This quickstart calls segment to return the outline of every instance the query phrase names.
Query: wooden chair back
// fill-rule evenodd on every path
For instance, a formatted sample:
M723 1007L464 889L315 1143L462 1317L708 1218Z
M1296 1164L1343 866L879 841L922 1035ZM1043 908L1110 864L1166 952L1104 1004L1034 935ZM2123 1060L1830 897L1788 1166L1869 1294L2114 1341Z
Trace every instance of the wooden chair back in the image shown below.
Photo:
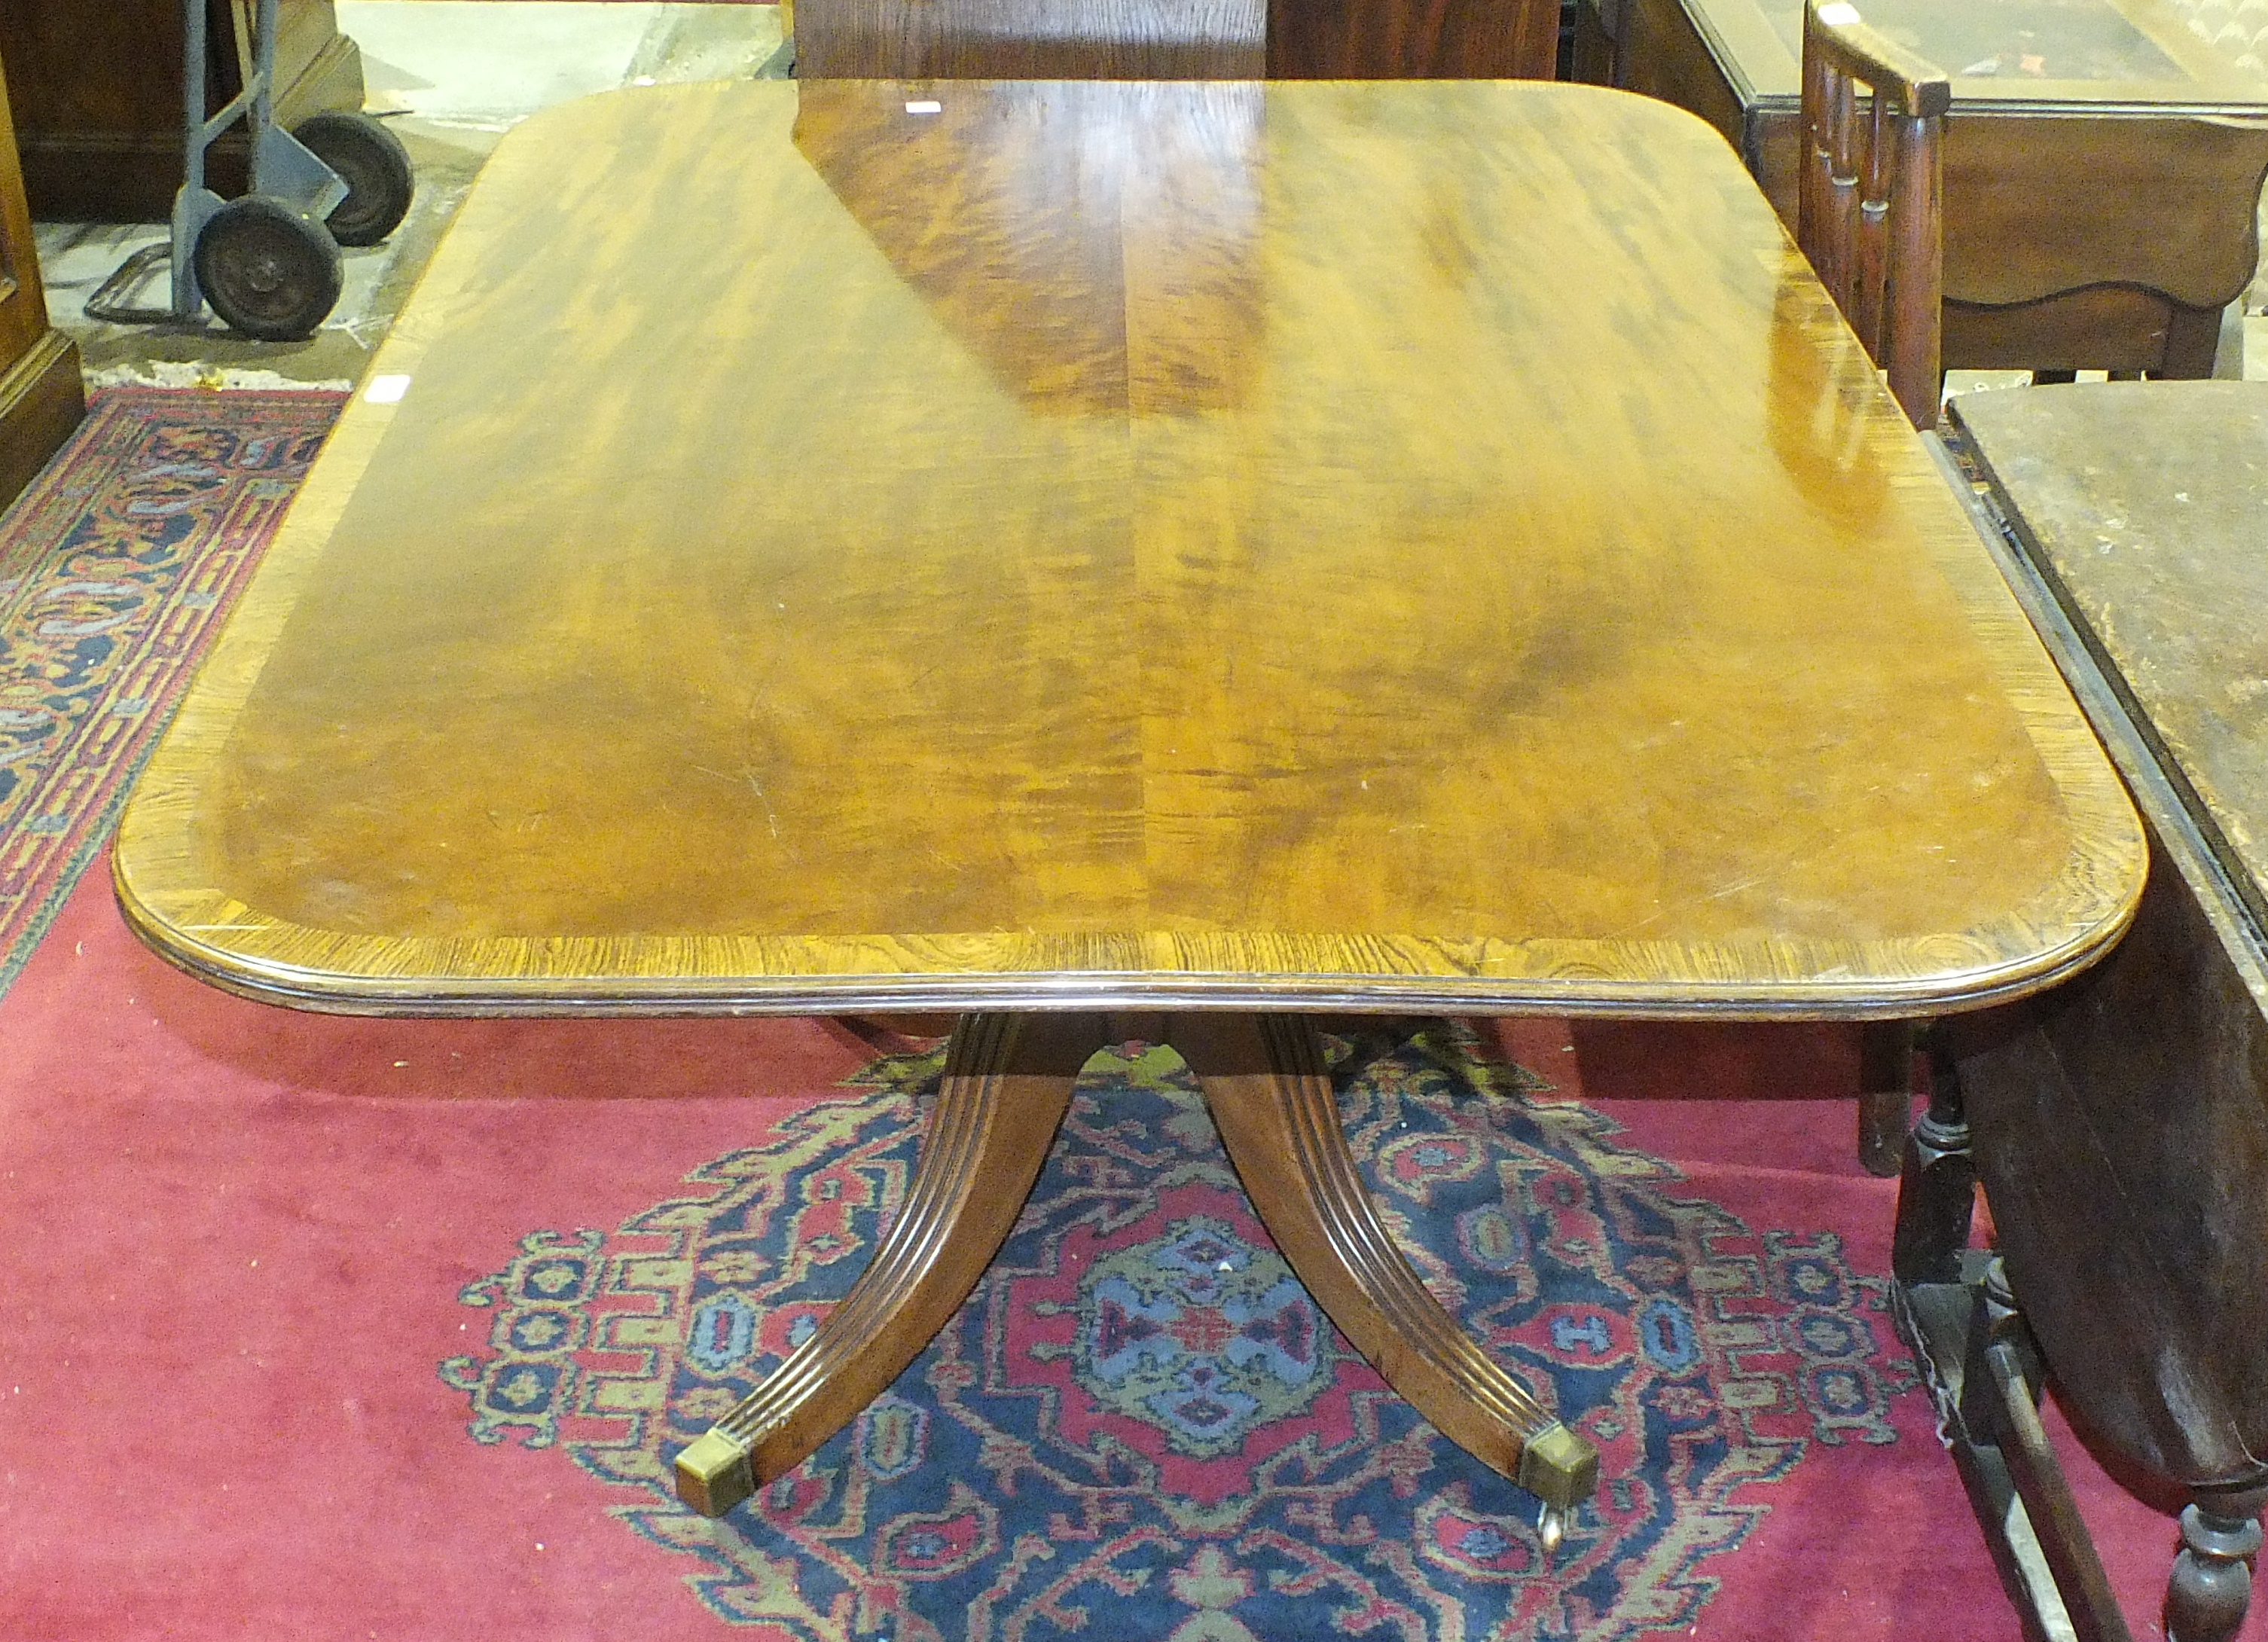
M1951 98L1949 77L1929 63L1867 26L1857 7L1843 0L1807 0L1803 35L1803 166L1799 192L1799 243L1917 428L1935 425L1941 390L1942 127Z

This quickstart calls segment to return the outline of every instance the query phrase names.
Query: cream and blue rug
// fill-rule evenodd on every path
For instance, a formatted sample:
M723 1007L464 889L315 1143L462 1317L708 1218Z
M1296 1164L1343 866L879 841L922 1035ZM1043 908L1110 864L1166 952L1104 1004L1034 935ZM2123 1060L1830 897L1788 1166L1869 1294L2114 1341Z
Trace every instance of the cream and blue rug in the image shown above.
M273 531L345 399L343 394L307 391L217 393L122 387L98 394L82 427L0 520L0 994L12 983L29 952L108 835L128 785Z

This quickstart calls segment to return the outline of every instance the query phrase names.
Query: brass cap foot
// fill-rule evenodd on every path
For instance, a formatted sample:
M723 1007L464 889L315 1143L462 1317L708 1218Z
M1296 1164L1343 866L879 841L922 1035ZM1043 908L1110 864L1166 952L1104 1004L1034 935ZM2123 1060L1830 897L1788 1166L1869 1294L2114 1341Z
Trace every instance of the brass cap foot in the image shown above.
M720 1517L753 1495L756 1489L747 1447L724 1432L714 1428L681 1450L675 1461L676 1492L682 1502L703 1516Z
M1542 1501L1539 1531L1547 1557L1555 1553L1576 1508L1596 1491L1599 1453L1588 1440L1556 1420L1526 1439L1515 1481Z

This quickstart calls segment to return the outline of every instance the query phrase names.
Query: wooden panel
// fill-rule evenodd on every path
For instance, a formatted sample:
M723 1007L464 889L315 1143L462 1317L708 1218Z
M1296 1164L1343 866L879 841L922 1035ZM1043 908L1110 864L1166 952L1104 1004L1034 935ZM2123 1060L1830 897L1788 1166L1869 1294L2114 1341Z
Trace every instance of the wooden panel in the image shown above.
M2161 765L2186 792L2191 811L2258 919L2268 924L2268 634L2257 616L2268 601L2268 556L2260 551L2268 512L2268 383L2101 384L1962 401L1960 417L1995 482L2022 515L2022 528L2107 673L2113 675Z
M1742 98L1680 0L1631 0L1618 68L1625 88L1693 112L1715 128L1736 151L1745 151L1746 116ZM1793 193L1780 214L1793 233L1795 221ZM1788 114L1791 132L1796 117L1792 108Z
M1609 33L1595 5L1586 4L1575 8L1568 77L1576 82L1605 85L1616 84L1616 38Z
M1977 304L2011 304L2090 284L2117 282L2145 285L2191 307L2219 307L2242 295L2257 257L2256 213L2268 163L2268 123L2203 119L1976 118L1957 106L1946 136L1946 273L1948 294ZM2105 200L2122 202L2122 209L2100 209Z
M1264 71L1266 61L1267 0L797 0L795 24L798 75L803 78L1044 78L1181 79L1252 78Z
M1794 232L1797 220L1801 157L1801 120L1800 107L1774 106L1758 106L1749 112L1747 149L1750 169L1784 223Z
M352 403L134 802L116 857L129 915L164 951L225 985L330 1007L438 1009L1408 1002L1683 1013L1907 1013L2026 990L2090 959L2130 916L2143 859L2132 812L1954 497L1721 139L1663 105L1585 87L1506 84L939 86L940 114L909 114L901 86L819 81L654 89L588 100L531 120L501 145L373 370L411 379L400 404Z
M2179 310L2157 294L2122 284L2091 288L2031 303L1994 308L1948 302L1944 309L1944 357L1949 369L2161 371L2166 364L2170 333ZM2183 374L2211 375L2212 358L2209 350L2203 369ZM2216 335L2220 313L2216 308L2207 316Z
M1283 77L1552 77L1556 65L1558 9L1546 0L953 0L949 6L917 0L799 0L795 21L799 77L1160 79Z
M2268 1433L2268 1024L2183 876L2159 853L2137 925L2107 962L1969 1048L1962 1076L2000 1250L2061 1388L2096 1435L2153 1476L2186 1484L2257 1478Z
M1506 77L1550 79L1556 71L1559 8L1549 0L1269 0L1267 71L1270 77L1294 78Z
M88 6L40 0L7 0L0 5L0 55L8 63L20 144L35 143L50 132L177 133L180 118L179 62L182 39L180 0L122 0L120 4Z

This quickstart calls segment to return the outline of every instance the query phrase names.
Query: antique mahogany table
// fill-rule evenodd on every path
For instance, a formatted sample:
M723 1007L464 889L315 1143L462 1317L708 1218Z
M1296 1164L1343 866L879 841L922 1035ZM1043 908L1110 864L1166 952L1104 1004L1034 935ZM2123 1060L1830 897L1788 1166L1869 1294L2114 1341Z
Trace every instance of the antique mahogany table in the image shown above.
M1953 77L1954 102L1944 137L1944 358L1948 368L2147 371L2183 378L2212 375L2226 306L2244 292L2258 259L2256 213L2268 158L2268 85L2227 64L2190 31L2170 0L1861 0L1866 20ZM1793 231L1799 176L1802 0L1619 0L1617 83L1701 114L1733 141Z
M2268 1485L2268 383L2183 383L2073 386L1956 397L1953 423L2004 537L2008 571L2134 792L2151 840L2150 882L2132 931L2104 963L2062 989L1958 1022L1941 1050L1959 1073L1939 1091L1924 1131L1969 1126L2007 1269L2000 1293L1970 1305L1968 1345L1940 1337L1939 1376L1958 1459L2012 1442L2008 1410L1975 1394L1980 1347L1995 1332L2036 1338L2065 1402L2129 1470L2190 1496L2167 1612L2177 1642L2213 1642L2238 1628ZM2069 1605L2103 1611L2090 1635L2123 1636L2072 1521L2034 1511L2036 1525L2065 1534ZM1916 1322L1954 1300L1908 1252L1903 1272Z
M2145 864L2132 810L1966 516L1752 183L1712 130L1665 105L1588 87L1520 84L805 84L653 88L539 114L503 143L328 445L124 817L114 859L126 916L162 954L225 989L308 1009L397 1013L962 1012L915 1183L873 1265L808 1343L678 1462L685 1498L716 1513L801 1459L892 1380L961 1300L1012 1224L1087 1055L1138 1011L1189 1060L1263 1221L1345 1336L1440 1429L1541 1498L1548 1543L1595 1476L1580 1418L1484 1354L1423 1288L1371 1206L1341 1132L1314 1019L1336 1011L1896 1020L2019 997L2088 965L2128 923Z

